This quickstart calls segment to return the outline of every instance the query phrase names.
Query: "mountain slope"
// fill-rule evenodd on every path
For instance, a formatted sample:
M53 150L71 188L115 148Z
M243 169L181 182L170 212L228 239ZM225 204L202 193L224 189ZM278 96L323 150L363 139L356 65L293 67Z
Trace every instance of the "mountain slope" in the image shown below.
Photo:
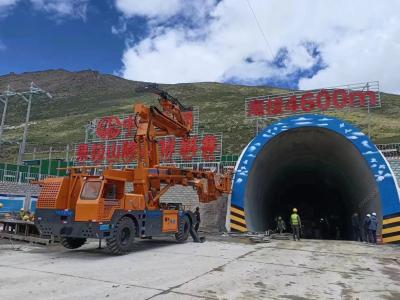
M31 122L29 133L28 142L41 145L67 144L84 141L84 131L83 126L89 121L99 116L122 113L132 112L132 105L137 101L152 104L156 103L157 96L149 94L138 94L133 90L141 83L127 80L111 75L102 74L90 70L78 72L71 72L63 70L50 70L46 71L18 74L11 74L0 76L0 91L4 91L8 83L13 90L27 90L31 81L52 94L54 98L50 100L45 97L36 98L32 107ZM254 134L255 124L246 123L244 116L244 98L274 93L282 90L266 87L253 87L215 83L187 83L171 85L160 85L160 87L181 100L184 104L200 106L201 129L207 132L220 132L224 133L223 148L224 153L239 153ZM371 118L371 126L372 138L377 142L400 141L400 95L382 94L382 108L373 111ZM13 98L10 104L5 124L15 126L5 131L4 138L8 141L19 141L22 136L22 127L17 127L25 121L26 104L22 101ZM332 113L356 123L366 129L366 111L361 111ZM9 148L16 148L16 145L8 145Z

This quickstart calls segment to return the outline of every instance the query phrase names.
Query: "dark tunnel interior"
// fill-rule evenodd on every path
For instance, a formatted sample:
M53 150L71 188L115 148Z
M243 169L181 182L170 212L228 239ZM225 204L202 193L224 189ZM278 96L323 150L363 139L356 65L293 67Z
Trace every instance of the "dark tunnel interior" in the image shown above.
M250 231L263 231L276 228L276 217L281 216L290 232L289 218L293 208L297 208L302 221L303 229L303 237L310 238L335 239L352 239L351 216L354 212L359 213L361 223L363 218L368 212L375 211L379 219L381 215L380 200L375 180L364 158L350 141L333 131L324 128L314 127L304 127L286 131L280 134L267 143L258 154L248 177L245 200L246 221Z

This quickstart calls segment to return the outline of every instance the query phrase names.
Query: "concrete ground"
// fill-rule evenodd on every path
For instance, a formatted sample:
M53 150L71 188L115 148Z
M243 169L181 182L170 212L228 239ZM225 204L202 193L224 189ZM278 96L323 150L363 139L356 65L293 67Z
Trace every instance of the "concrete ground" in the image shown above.
M305 240L300 242L274 240L270 243L262 244L252 244L242 239L226 237L210 237L206 243L200 244L192 243L178 244L170 240L147 240L138 242L134 252L123 256L112 256L105 251L96 249L98 242L92 242L77 250L67 250L57 246L46 247L15 243L14 248L5 240L0 241L0 299L183 299L394 299L400 299L400 247L388 246L376 246L353 242L348 242Z

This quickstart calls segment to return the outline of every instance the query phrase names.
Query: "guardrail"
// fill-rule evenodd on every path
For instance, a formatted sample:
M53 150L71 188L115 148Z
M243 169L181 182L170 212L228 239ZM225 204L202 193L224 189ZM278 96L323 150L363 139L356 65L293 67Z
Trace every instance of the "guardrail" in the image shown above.
M33 173L23 172L19 172L17 171L0 169L0 181L5 182L25 183L29 183L31 181L36 180L40 180L44 179L48 177L57 177L53 175L43 174Z
M219 162L199 162L177 163L166 163L162 165L170 165L174 166L178 168L186 169L203 170L207 170L216 171L222 173L228 169L235 167L236 163L236 161L223 161Z

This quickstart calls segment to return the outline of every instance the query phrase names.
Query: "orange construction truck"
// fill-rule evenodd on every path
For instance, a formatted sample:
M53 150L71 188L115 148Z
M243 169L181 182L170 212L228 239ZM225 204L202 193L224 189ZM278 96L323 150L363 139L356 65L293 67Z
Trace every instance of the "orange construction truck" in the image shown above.
M159 166L157 137L172 135L184 138L189 135L191 128L181 115L182 111L187 110L178 100L155 87L146 87L141 89L157 93L162 110L154 106L135 105L137 132L135 138L137 145L137 167L121 169L106 168L101 175L92 175L92 167L80 166L68 168L68 176L57 178L48 178L39 182L42 188L38 199L35 222L42 234L58 236L63 246L72 249L82 246L88 238L105 239L109 250L115 254L122 254L132 250L134 239L175 234L176 241L185 242L190 234L195 242L200 242L199 237L193 228L196 223L196 218L192 212L184 209L180 203L161 203L160 199L172 185L191 186L197 190L199 201L205 203L216 200L222 193L230 193L232 173L228 173L223 175L208 171L182 169L171 166Z

